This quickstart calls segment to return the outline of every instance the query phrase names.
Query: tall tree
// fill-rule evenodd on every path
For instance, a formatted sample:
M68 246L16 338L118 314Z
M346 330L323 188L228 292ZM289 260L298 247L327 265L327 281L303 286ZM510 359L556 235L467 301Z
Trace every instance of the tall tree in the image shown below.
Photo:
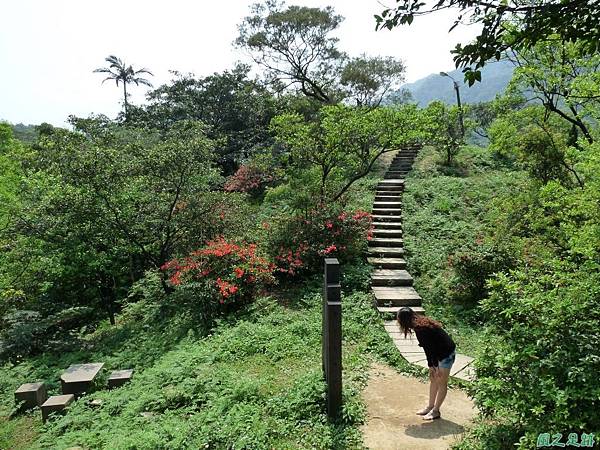
M482 78L479 70L487 61L493 58L498 60L507 49L522 50L544 41L554 34L559 34L568 42L581 41L587 53L592 54L600 49L600 2L596 0L540 0L534 1L512 0L439 0L433 3L410 0L396 0L396 6L385 10L375 17L378 29L385 28L392 29L400 25L412 23L415 17L427 15L452 8L457 10L457 15L451 30L464 21L481 24L482 28L474 42L464 45L458 44L453 51L456 67L464 67L465 78L471 85ZM508 22L516 27L516 31L511 27L507 27ZM511 33L511 39L506 38Z
M105 73L109 75L104 79L102 83L108 80L115 80L117 87L121 82L123 86L124 108L125 120L128 116L127 84L144 85L151 87L153 85L146 79L139 76L142 74L148 74L154 76L148 69L144 68L136 70L130 65L126 65L121 59L113 55L111 55L104 59L110 65L107 67L99 68L94 70L95 73Z
M419 144L424 137L419 112L414 104L395 108L387 107L368 109L359 108L342 105L327 105L320 110L318 120L307 120L298 113L288 113L277 116L270 123L277 142L287 150L285 164L294 178L302 178L303 173L311 172L316 174L317 183L312 186L305 186L306 190L313 189L312 198L315 202L337 202L359 180L369 174L378 158L385 153L393 151L406 145Z
M268 129L269 121L283 107L266 87L248 77L250 67L245 65L236 65L233 69L201 78L197 78L190 74L173 73L175 77L170 83L158 87L147 94L147 105L141 108L131 107L129 114L129 125L135 124L168 130L177 122L183 120L198 120L207 125L207 136L215 141L219 164L225 175L229 175L235 171L239 162L249 157L256 149L268 144L271 139Z
M283 89L293 86L297 87L304 94L321 102L331 104L336 102L336 85L339 71L345 55L336 48L338 39L330 35L344 19L329 7L323 9L295 6L284 8L284 4L274 0L267 1L253 5L250 16L246 17L239 27L239 36L235 42L238 47L249 51L254 61L266 70L270 81Z
M508 53L508 58L516 66L513 78L509 86L509 90L539 101L543 104L547 111L560 117L572 127L573 143L575 143L579 132L591 144L594 140L592 129L599 119L600 103L600 54L587 55L582 42L570 43L558 35L554 35L530 48Z
M344 67L341 73L340 82L345 89L348 96L353 99L357 106L365 106L374 107L379 106L384 98L391 90L399 88L404 79L405 66L403 62L392 57L369 57L365 55L350 60Z

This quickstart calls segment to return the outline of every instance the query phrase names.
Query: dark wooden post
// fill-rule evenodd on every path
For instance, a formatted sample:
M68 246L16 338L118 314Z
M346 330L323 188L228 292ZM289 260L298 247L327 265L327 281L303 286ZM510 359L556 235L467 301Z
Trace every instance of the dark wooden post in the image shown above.
M325 380L327 384L327 410L330 420L338 417L341 409L342 399L342 329L340 272L339 261L335 258L325 258L324 267L323 312L323 322L322 361Z

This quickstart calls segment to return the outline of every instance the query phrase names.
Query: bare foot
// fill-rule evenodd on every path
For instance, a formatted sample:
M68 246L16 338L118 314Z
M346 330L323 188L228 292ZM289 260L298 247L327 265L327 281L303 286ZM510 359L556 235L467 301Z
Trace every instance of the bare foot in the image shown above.
M441 417L441 416L440 412L432 409L432 410L422 417L423 420L433 420Z
M416 412L417 415L421 415L423 416L429 413L433 408L433 406L428 406Z

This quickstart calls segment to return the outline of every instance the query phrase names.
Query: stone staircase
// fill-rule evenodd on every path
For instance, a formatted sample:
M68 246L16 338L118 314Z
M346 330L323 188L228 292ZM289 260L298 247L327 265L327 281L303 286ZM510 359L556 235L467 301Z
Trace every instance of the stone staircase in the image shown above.
M416 313L423 313L422 299L413 286L413 279L406 269L406 261L404 256L402 220L402 195L405 183L405 176L411 169L419 147L409 147L401 150L397 153L384 176L378 185L372 211L373 217L373 235L369 242L368 261L374 268L372 272L371 283L377 309L384 317L386 329L404 358L411 363L427 367L427 362L424 352L414 337L403 338L395 319L398 309L406 306L411 307ZM473 379L472 358L457 354L456 359L451 371L451 375L469 381Z
M369 254L368 261L374 268L372 275L372 288L377 304L378 311L387 315L395 315L401 307L408 306L419 312L423 311L421 306L422 300L413 287L413 279L406 270L406 262L404 257L402 221L402 195L404 188L404 177L410 170L417 153L417 148L401 150L395 157L382 181L378 184L373 209L373 235L369 243Z

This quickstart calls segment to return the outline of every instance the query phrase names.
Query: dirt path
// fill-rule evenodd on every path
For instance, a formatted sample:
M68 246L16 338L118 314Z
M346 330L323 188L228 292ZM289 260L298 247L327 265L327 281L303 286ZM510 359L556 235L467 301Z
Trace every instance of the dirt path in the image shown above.
M362 428L365 446L374 450L439 450L449 448L451 443L464 431L464 427L470 423L476 413L473 403L462 390L450 389L441 410L442 418L429 422L423 421L420 416L415 415L415 411L426 405L428 400L428 385L414 378L402 375L387 366L377 364L372 367L369 382L362 395L367 407L367 422Z

